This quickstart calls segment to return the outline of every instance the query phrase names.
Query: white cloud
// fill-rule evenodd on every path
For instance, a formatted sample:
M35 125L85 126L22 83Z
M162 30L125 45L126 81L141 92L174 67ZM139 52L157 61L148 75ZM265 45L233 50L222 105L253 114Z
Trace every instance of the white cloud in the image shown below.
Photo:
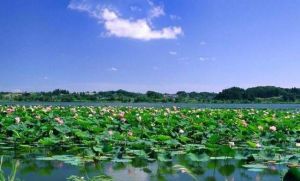
M151 68L155 71L159 70L159 67L155 66L154 66Z
M169 14L170 19L173 20L181 20L181 17L176 15L171 14L170 16Z
M173 39L177 38L178 35L182 33L182 29L179 27L168 27L164 28L161 30L153 30L145 19L140 19L133 21L127 19L123 19L119 17L116 13L108 9L104 9L102 15L104 21L104 25L108 35L112 36L137 39L141 40L162 39Z
M200 45L203 45L201 46L208 44L204 41L202 41L201 40Z
M191 59L188 57L181 57L177 59L180 61L185 61Z
M199 57L199 60L202 61L214 61L217 59L214 57Z
M200 62L201 61L205 61L207 59L204 57L199 57Z
M172 55L177 55L177 52L173 51L169 51L169 54Z
M69 5L68 6L69 9L76 10L80 12L88 12L88 14L92 17L99 19L101 19L101 12L99 7L94 8L91 4L86 3L77 1L71 1Z
M109 36L137 39L138 40L143 40L148 41L146 40L163 39L176 39L179 35L183 34L182 28L177 26L169 27L165 27L159 30L153 29L147 18L141 19L137 19L135 20L122 18L116 11L109 8L104 8L99 5L94 6L87 4L83 1L80 3L72 3L72 0L68 7L70 9L88 13L91 17L96 18L98 22L103 24L106 31L106 35ZM152 18L161 16L165 13L162 8L158 6L153 6L151 10L151 16L148 18Z
M134 12L141 12L142 10L140 7L136 6L130 6L130 10Z
M150 19L155 18L162 16L166 15L165 14L163 7L159 6L154 6L150 9L149 16Z
M150 6L154 6L154 4L151 0L147 0L147 2Z
M119 70L118 69L114 67L112 67L107 70L111 71L115 72Z

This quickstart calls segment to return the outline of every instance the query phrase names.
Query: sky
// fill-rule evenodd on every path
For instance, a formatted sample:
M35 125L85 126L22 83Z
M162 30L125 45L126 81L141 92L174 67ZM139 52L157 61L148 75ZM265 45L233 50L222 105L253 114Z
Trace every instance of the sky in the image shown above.
M48 91L58 88L73 91L101 91L122 89L137 92L144 92L148 90L171 93L179 91L218 92L226 88L237 86L244 88L263 85L269 85L285 87L300 87L300 0L294 0L145 0L1 0L0 13L0 91Z

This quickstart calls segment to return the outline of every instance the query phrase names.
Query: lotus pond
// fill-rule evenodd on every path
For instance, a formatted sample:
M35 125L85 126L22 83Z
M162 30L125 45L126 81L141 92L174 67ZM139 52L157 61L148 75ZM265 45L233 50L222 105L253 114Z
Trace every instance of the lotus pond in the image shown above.
M0 106L0 180L6 181L21 180L70 180L74 181L95 180L292 180L300 180L300 114L297 110L239 109L211 109L169 108L99 107L80 106L76 107L50 106Z

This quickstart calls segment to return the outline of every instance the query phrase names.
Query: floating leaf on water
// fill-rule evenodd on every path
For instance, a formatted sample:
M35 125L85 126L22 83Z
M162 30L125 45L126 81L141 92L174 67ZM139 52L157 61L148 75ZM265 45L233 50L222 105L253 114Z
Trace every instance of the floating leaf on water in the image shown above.
M162 153L158 154L158 155L157 159L162 162L171 162L172 161L172 157L171 159L167 154L163 154Z
M255 168L246 169L249 171L252 172L260 172L264 171L264 169L256 168Z
M122 156L122 159L132 159L136 157L133 156L126 155Z
M100 176L96 176L91 179L91 180L98 181L98 180L101 181L99 180L104 181L113 181L113 178L109 176L105 175L98 175Z
M205 145L199 144L186 144L184 147L187 149L204 149L205 147Z
M148 156L144 150L130 150L126 153L131 153L135 155L143 158L147 158Z
M20 147L27 148L32 148L34 146L28 145L22 145L24 144L20 145Z
M205 162L210 160L208 159L210 159L208 155L204 153L199 155L197 155L193 153L189 153L186 155L189 160L196 162Z
M239 160L244 160L248 158L249 157L244 156L240 154L236 154L234 157L234 159Z
M242 166L249 169L265 169L269 168L265 165L261 164L247 164L245 165Z
M55 159L52 157L44 157L40 156L42 157L36 157L36 160L45 161L52 161Z
M172 151L171 154L173 156L177 155L181 155L186 154L186 151L182 150L177 150L179 151Z
M94 146L93 149L95 152L102 152L103 151L103 147L101 146Z
M292 156L288 159L288 163L291 164L298 165L299 161L299 158L296 156Z
M6 146L0 146L0 150L1 149L5 150L14 149L14 147Z
M55 155L51 157L36 157L36 160L45 161L60 161L65 163L68 164L72 165L77 166L81 165L83 162L80 157L73 156L69 155Z
M300 168L300 164L288 164L287 167L292 168Z
M133 161L130 159L114 159L110 161L113 161L111 162L122 163L128 163Z
M107 160L111 158L107 156L99 156L97 157L93 157L97 160Z
M51 146L56 144L60 142L59 140L53 137L46 137L41 139L40 138L39 143L45 146Z
M113 180L112 177L105 175L98 175L100 176L95 176L91 178L87 179L90 181L111 181ZM86 181L85 177L72 175L68 177L67 180L72 181Z
M220 156L218 157L210 157L211 160L222 160L233 159L233 157Z
M152 158L150 158L146 159L150 162L153 162L157 160L153 158Z
M257 147L256 143L249 141L245 142L252 148L256 148Z

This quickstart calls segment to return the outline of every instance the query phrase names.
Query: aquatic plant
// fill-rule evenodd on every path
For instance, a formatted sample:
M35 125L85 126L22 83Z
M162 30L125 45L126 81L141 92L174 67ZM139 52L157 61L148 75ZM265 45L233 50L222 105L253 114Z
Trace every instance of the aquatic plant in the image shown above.
M0 181L16 181L21 179L16 178L16 176L17 170L20 164L18 160L12 160L11 163L11 171L10 175L6 176L2 168L4 158L5 157L1 156L0 161Z
M82 161L95 160L111 159L115 162L129 162L134 156L149 160L157 159L163 163L172 160L174 152L190 155L191 159L202 161L197 156L205 153L209 159L216 159L241 158L251 160L251 164L256 164L267 161L273 161L295 167L299 166L299 155L300 115L298 111L276 110L230 109L205 109L169 108L145 108L123 107L92 107L30 106L0 106L0 147L9 147L15 150L29 150L37 147L52 150L64 149L63 155L70 154L77 158L78 164ZM290 163L287 156L294 156L298 162ZM253 151L242 155L238 155L240 149ZM53 159L54 154L45 156Z

